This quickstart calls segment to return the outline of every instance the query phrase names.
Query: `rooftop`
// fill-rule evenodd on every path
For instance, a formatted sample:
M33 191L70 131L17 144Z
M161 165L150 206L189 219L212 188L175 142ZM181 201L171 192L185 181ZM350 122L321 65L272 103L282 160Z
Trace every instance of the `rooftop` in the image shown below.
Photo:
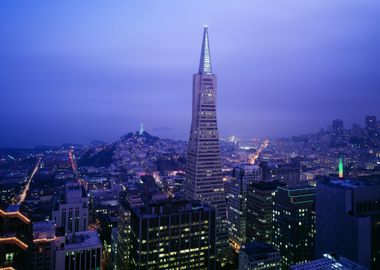
M34 222L33 225L33 238L34 240L39 239L51 239L55 237L55 231L56 225L54 221L42 221L40 222Z
M20 207L20 205L18 204L11 204L6 208L6 212L15 212L19 211Z
M210 207L203 204L197 201L190 201L182 199L165 199L167 200L145 202L145 205L133 207L134 211L139 215L144 216L155 216L166 215L176 213L180 213L194 211L192 212L199 211L210 211L211 209Z
M81 231L83 232L71 233L67 234L65 240L65 249L89 248L94 248L102 245L98 235L97 231Z
M262 190L278 190L276 189L280 186L282 186L286 185L276 181L270 181L272 182L258 182L252 183L252 187Z
M252 241L243 245L240 251L245 253L248 257L253 258L256 260L261 260L266 258L268 254L273 253L278 253L277 249L273 246L269 244L255 241Z
M347 179L332 179L328 180L325 180L324 183L332 185L339 186L343 188L353 189L363 187L376 186L380 186L380 185L379 181L367 180Z

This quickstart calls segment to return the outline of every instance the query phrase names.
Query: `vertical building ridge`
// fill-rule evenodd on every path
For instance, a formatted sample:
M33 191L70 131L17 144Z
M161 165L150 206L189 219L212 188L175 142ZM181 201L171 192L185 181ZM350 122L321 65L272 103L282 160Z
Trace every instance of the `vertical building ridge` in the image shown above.
M204 73L208 74L212 74L211 59L209 44L208 29L207 25L206 27L205 25L204 30L202 44L200 61L199 66L199 72L200 74Z

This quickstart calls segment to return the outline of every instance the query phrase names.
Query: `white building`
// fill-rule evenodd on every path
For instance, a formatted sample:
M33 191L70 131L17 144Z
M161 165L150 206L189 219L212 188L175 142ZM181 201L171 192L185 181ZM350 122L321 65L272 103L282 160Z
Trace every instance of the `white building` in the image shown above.
M96 231L85 231L77 233L70 233L65 236L67 237L59 237L56 242L55 261L55 270L66 270L64 269L76 270L95 269L93 270L101 269L101 265L102 245L98 235Z
M55 204L53 210L52 216L58 228L63 228L65 233L69 233L83 231L87 230L88 222L89 211L88 206L88 198L83 187L78 184L74 183L67 183L64 190L60 195L58 200Z

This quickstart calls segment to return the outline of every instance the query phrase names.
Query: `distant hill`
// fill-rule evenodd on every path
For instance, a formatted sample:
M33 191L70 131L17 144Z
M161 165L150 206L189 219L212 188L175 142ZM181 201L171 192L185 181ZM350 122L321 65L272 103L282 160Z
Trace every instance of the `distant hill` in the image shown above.
M111 165L113 161L113 157L115 148L114 144L106 146L102 149L98 150L96 148L92 148L86 152L83 156L78 159L78 165L81 166L103 167L107 167Z
M160 139L159 137L153 136L145 131L141 133L139 131L135 132L131 132L121 137L121 139L111 144L101 144L95 145L88 150L85 154L78 158L78 166L108 167L112 164L125 169L132 168L140 170L154 170L157 166L157 156L162 156L178 154L180 152L185 148L186 142L177 141L169 139ZM175 166L172 163L169 167ZM163 165L161 160L160 165Z

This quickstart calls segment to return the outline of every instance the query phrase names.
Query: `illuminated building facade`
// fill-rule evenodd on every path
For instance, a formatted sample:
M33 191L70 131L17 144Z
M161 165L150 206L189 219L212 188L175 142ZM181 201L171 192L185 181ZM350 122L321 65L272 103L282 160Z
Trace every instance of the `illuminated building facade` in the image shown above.
M281 257L279 252L274 246L264 243L254 241L243 245L239 253L239 270L280 270L280 259Z
M274 203L273 216L273 244L280 251L281 257L281 269L288 269L288 266L293 264L306 262L314 259L315 223L315 214L314 207L316 188L306 185L301 185L297 186L278 187L273 199Z
M380 269L380 185L377 180L322 179L317 184L316 217L316 226L317 230L316 241L316 253L317 257L321 257L325 252L334 252L351 260L369 269Z
M235 167L233 171L233 179L232 184L229 190L227 207L228 211L228 220L229 242L230 246L235 250L239 250L242 244L246 243L247 237L247 224L246 220L247 212L247 187L252 183L261 181L262 176L260 167L255 165L245 164L240 165Z
M129 257L130 245L130 234L131 210L133 207L137 207L144 206L144 204L140 196L132 192L128 192L130 193L123 194L120 199L119 204L118 224L117 231L118 229L117 236L117 250L116 259L117 269L121 270L132 269L130 263Z
M30 261L31 257L32 231L32 226L31 222L28 218L20 209L19 205L10 205L4 210L0 209L0 268L19 269L31 269Z
M54 205L52 216L58 228L62 228L65 233L69 233L83 231L87 230L89 214L88 202L88 198L86 193L83 187L76 183L67 183L63 192L61 192L58 201Z
M164 200L159 202L149 202L141 206L131 208L130 217L130 238L129 257L130 269L215 269L216 258L215 254L216 250L215 245L215 210L207 205L203 205L197 202L191 202L184 200Z
M276 191L279 186L285 186L279 182L262 182L250 184L247 188L247 241L251 241L253 240L266 243L272 243L273 230L272 226L273 218L273 198Z
M216 77L212 72L208 33L207 26L204 30L199 70L197 73L193 75L193 89L192 118L189 143L188 148L186 172L186 180L184 183L184 192L186 197L190 200L199 200L210 205L216 209L216 224L217 244L218 252L228 247L228 231L226 225L227 218L226 213L226 199L222 177L220 150L216 110L216 90L217 86Z
M64 237L60 237L57 240L57 244L55 254L55 270L64 270L68 269L73 270L78 270L89 269L100 270L101 268L102 245L98 235L97 231L82 231L84 232L69 233Z

